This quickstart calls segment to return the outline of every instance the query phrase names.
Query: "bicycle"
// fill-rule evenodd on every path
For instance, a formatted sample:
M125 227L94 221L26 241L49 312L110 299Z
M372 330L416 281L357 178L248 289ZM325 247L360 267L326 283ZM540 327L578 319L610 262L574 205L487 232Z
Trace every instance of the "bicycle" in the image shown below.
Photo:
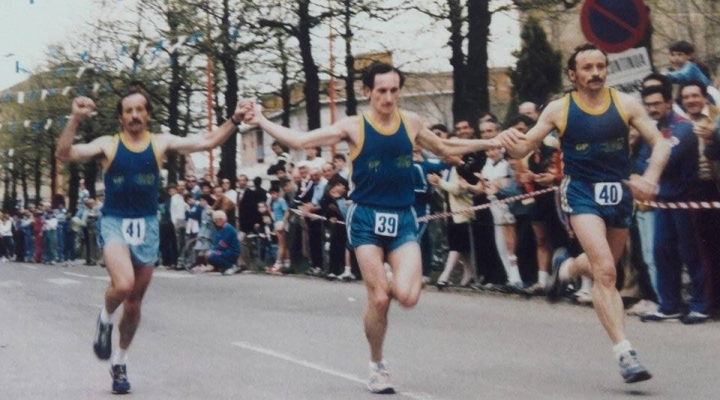
M177 264L178 268L183 268L189 272L194 274L193 268L197 266L198 255L202 252L209 250L212 246L212 239L205 236L198 236L186 242L178 257L178 260Z

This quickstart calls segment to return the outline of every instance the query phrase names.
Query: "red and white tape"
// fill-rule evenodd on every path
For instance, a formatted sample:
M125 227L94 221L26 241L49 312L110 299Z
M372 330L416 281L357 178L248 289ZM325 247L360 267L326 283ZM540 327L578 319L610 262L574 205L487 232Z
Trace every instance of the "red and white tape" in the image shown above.
M514 202L534 197L551 192L555 191L559 188L555 186L549 188L525 194L513 196L472 207L451 212L447 212L439 213L417 218L418 222L421 222L444 218L454 215L473 212L489 208L494 204L501 204Z
M417 218L418 222L422 222L444 218L454 215L473 212L489 208L491 205L499 203L508 203L534 197L558 190L557 186L525 194L510 197L484 204L451 212L446 212L438 213ZM325 217L320 215L305 212L295 209L291 209L290 211L298 215L312 219L327 221L329 220ZM342 224L346 223L342 221L337 221L334 223Z
M720 202L716 201L708 202L696 202L692 201L688 202L667 202L645 201L639 201L636 203L648 206L653 208L666 209L687 209L691 210L704 209L720 209Z

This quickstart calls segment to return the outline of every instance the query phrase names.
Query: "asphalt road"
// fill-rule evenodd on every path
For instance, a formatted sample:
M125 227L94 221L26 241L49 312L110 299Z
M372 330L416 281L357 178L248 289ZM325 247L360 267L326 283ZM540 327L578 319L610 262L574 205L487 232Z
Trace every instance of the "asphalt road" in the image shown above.
M592 309L565 304L551 306L540 300L489 294L447 293L425 290L418 306L411 312L392 306L385 353L398 394L393 398L424 400L502 399L717 399L720 395L720 325L716 322L698 326L685 326L678 323L644 324L635 319L628 320L627 334L656 378L643 384L627 385L622 382L607 339ZM157 270L143 306L143 320L129 354L128 373L135 399L235 399L322 400L378 398L365 390L368 354L361 321L366 295L362 283L333 283L318 279L242 274L229 277ZM5 263L0 264L0 399L100 399L114 397L110 392L109 364L96 359L91 349L95 323L108 277L100 267L70 267Z

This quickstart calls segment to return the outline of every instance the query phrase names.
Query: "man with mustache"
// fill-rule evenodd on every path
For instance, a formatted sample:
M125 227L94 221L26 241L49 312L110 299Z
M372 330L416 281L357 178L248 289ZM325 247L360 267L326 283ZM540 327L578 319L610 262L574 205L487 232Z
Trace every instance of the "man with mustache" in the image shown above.
M659 209L655 211L654 252L657 267L658 309L640 316L642 321L661 321L679 318L685 324L701 323L708 319L708 307L704 294L704 271L700 256L700 248L695 236L696 227L693 221L693 210ZM696 200L699 182L698 169L698 138L694 133L692 124L672 111L672 92L668 86L652 86L643 88L642 93L643 103L651 118L658 122L658 127L671 147L671 151L668 166L661 175L658 199L664 202L691 201ZM686 308L681 293L683 264L687 266L692 285L689 314L683 315ZM650 148L643 141L634 167L637 173L643 173L650 153Z
M717 147L718 120L720 116L720 109L711 103L707 87L700 81L692 81L681 86L679 90L679 97L688 119L693 123L694 131L699 140L699 156L698 173L700 177L698 201L720 201L720 191L717 184L720 180L720 165L712 154L713 147ZM697 233L703 240L700 254L704 264L707 278L708 294L712 309L716 310L720 309L720 272L717 267L720 263L720 237L717 233L717 228L720 223L720 214L714 210L698 210L697 215Z
M576 48L568 60L567 69L568 78L575 84L575 90L550 104L541 114L536 124L526 135L514 129L506 130L498 137L513 158L520 158L532 151L554 129L558 130L564 162L564 176L561 186L561 200L563 211L569 214L572 227L585 253L572 259L564 248L558 249L553 256L553 271L548 283L548 296L556 300L564 291L563 282L580 275L593 277L592 300L597 314L613 344L613 350L625 382L632 383L650 379L651 375L638 359L635 351L624 333L624 310L622 300L616 288L616 265L626 245L633 212L633 195L639 200L650 200L657 194L658 181L668 158L669 146L637 100L632 97L605 86L608 62L607 55L592 44L585 44ZM629 156L629 126L635 127L652 149L644 175L630 176L631 164Z
M110 283L105 293L105 304L100 311L93 348L98 358L108 361L112 352L112 334L115 310L123 303L123 314L119 324L119 348L115 353L111 366L113 393L126 393L130 391L126 368L128 349L140 321L142 299L151 279L159 248L158 195L160 187L160 169L166 153L173 151L183 154L209 150L223 143L236 129L248 108L238 105L232 117L213 132L185 137L168 134L152 134L146 129L153 109L150 99L139 83L132 83L117 102L115 114L122 128L121 133L99 137L89 143L73 144L77 128L81 120L95 109L95 103L88 97L79 97L73 100L71 115L57 143L56 157L62 161L86 162L96 158L101 159L104 167L105 202L102 209L102 216L98 223L99 241L102 246L106 269L110 276Z

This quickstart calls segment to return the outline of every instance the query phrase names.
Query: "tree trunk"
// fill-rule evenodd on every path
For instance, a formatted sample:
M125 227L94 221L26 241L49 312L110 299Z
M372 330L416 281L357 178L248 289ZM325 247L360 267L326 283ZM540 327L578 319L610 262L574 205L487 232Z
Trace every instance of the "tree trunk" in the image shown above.
M172 135L181 136L180 128L179 124L180 120L180 112L179 108L182 85L181 73L182 69L179 63L179 56L177 51L173 51L170 56L171 80L169 87L168 114L168 126ZM177 156L174 152L167 155L167 161L165 165L168 172L167 182L177 182L178 175L177 166ZM170 32L173 37L177 37L177 28L178 24L173 14L168 16L169 24L170 28Z
M35 201L35 205L40 205L42 200L40 190L41 192L42 180L41 161L41 157L39 154L34 161L34 174L35 194L36 192Z
M306 110L308 121L308 131L321 127L320 116L320 101L318 68L314 61L312 54L311 37L311 24L309 10L310 0L298 0L298 14L299 20L298 33L298 38L303 68L305 79L304 92L306 104Z
M453 122L466 118L465 113L465 84L466 79L465 72L465 56L463 48L463 42L462 27L463 23L462 10L462 6L460 0L448 0L449 9L450 33L450 42L451 54L450 63L453 68L453 102L452 106L453 118Z
M2 209L3 213L9 213L12 209L11 201L11 197L10 178L11 174L6 164L3 171L4 177L3 198L2 205Z
M14 210L17 205L17 178L18 172L17 167L16 165L14 170L13 168L11 179L11 188L12 188L11 192L12 204Z
M57 192L57 161L55 157L55 141L54 138L51 142L51 146L49 149L49 159L48 159L50 166L50 180L51 178L50 185L51 191L50 198L52 199Z
M489 10L489 0L468 0L468 41L467 78L464 95L466 102L464 109L464 115L474 125L481 111L490 111L490 106L488 86L489 70L487 66L488 56L487 47L490 31L490 25L492 16Z
M288 67L289 61L286 48L284 43L284 39L282 35L278 34L277 37L278 47L280 51L281 65L280 63L281 75L281 81L280 94L282 102L282 108L283 110L281 118L282 118L281 124L286 127L290 127L291 100L291 88L289 84L289 71Z
M90 197L95 198L97 197L96 187L96 183L98 171L97 161L93 160L83 165L83 174L85 181L86 189L88 190Z
M22 190L23 194L23 200L24 208L26 209L28 208L28 204L30 200L28 184L27 179L27 175L25 167L23 166L20 177Z
M238 99L237 95L238 87L237 67L233 52L230 46L230 25L229 21L230 13L230 8L227 0L223 0L223 12L221 26L222 53L219 58L222 64L226 77L226 88L224 94L226 110L223 116L223 120L231 117L235 109ZM237 154L237 135L233 132L221 146L221 158L217 177L221 180L225 178L229 179L233 188L236 180L237 166L236 158Z
M74 215L77 209L78 193L80 178L79 168L76 163L72 163L68 165L69 174L68 191L67 195L68 201L68 208L70 215Z
M348 116L357 115L357 100L354 89L355 75L356 75L355 66L355 60L352 51L352 40L354 36L351 25L351 0L344 0L344 23L345 31L343 37L345 41L345 64L347 72L345 79L346 101L346 115Z

